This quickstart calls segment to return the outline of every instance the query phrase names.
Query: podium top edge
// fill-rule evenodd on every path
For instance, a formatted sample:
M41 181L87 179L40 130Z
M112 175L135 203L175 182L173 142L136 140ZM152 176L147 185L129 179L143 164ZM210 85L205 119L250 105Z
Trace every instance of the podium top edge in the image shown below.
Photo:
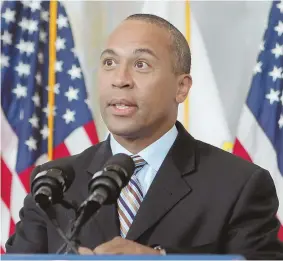
M238 255L215 255L203 254L195 255L197 254L189 255L168 255L164 256L160 255L98 255L75 255L71 254L69 255L41 254L3 254L0 259L3 260L48 260L57 261L62 260L66 261L73 260L245 260L244 258Z

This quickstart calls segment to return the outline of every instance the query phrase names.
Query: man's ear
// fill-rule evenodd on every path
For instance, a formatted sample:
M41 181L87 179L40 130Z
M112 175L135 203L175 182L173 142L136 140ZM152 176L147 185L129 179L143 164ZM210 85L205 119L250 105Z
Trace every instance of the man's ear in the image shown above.
M188 74L183 74L178 77L178 86L176 94L176 102L180 104L180 103L184 102L186 98L188 95L190 89L192 85L192 77Z

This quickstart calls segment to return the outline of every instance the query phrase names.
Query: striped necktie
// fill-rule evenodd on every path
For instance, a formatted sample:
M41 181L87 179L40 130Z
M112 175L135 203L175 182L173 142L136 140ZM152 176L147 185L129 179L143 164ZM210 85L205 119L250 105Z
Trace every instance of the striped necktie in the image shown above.
M120 196L118 200L118 212L120 223L120 231L121 237L125 238L128 231L131 225L138 210L143 199L143 195L140 183L137 177L137 173L146 165L146 161L142 159L138 154L132 157L135 163L135 171L126 187L122 189Z

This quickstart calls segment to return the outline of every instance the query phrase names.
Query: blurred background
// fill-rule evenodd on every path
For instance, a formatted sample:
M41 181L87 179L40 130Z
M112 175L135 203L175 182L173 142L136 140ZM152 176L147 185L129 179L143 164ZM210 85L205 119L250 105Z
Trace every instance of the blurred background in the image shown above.
M275 184L280 204L277 216L283 225L283 49L283 1L116 1L37 1L1 1L1 248L1 252L5 252L5 242L14 230L24 198L30 190L30 175L35 166L53 159L77 154L107 137L107 129L100 116L97 83L97 75L100 54L107 38L117 25L128 16L135 13L149 13L158 15L166 19L174 25L183 33L190 45L192 53L192 70L193 86L185 103L180 106L178 118L195 138L211 144L266 168L271 174ZM278 236L283 240L283 228Z

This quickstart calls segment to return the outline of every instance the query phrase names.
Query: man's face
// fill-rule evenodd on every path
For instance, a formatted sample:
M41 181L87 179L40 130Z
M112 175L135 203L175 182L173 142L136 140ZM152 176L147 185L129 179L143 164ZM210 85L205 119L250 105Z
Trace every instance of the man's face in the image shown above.
M108 128L114 135L132 138L139 138L151 135L155 132L160 132L175 122L177 115L177 107L176 94L179 83L178 77L173 73L172 64L172 56L170 46L170 37L166 30L155 25L143 21L133 20L126 20L111 35L101 56L99 75L100 108L103 119Z

